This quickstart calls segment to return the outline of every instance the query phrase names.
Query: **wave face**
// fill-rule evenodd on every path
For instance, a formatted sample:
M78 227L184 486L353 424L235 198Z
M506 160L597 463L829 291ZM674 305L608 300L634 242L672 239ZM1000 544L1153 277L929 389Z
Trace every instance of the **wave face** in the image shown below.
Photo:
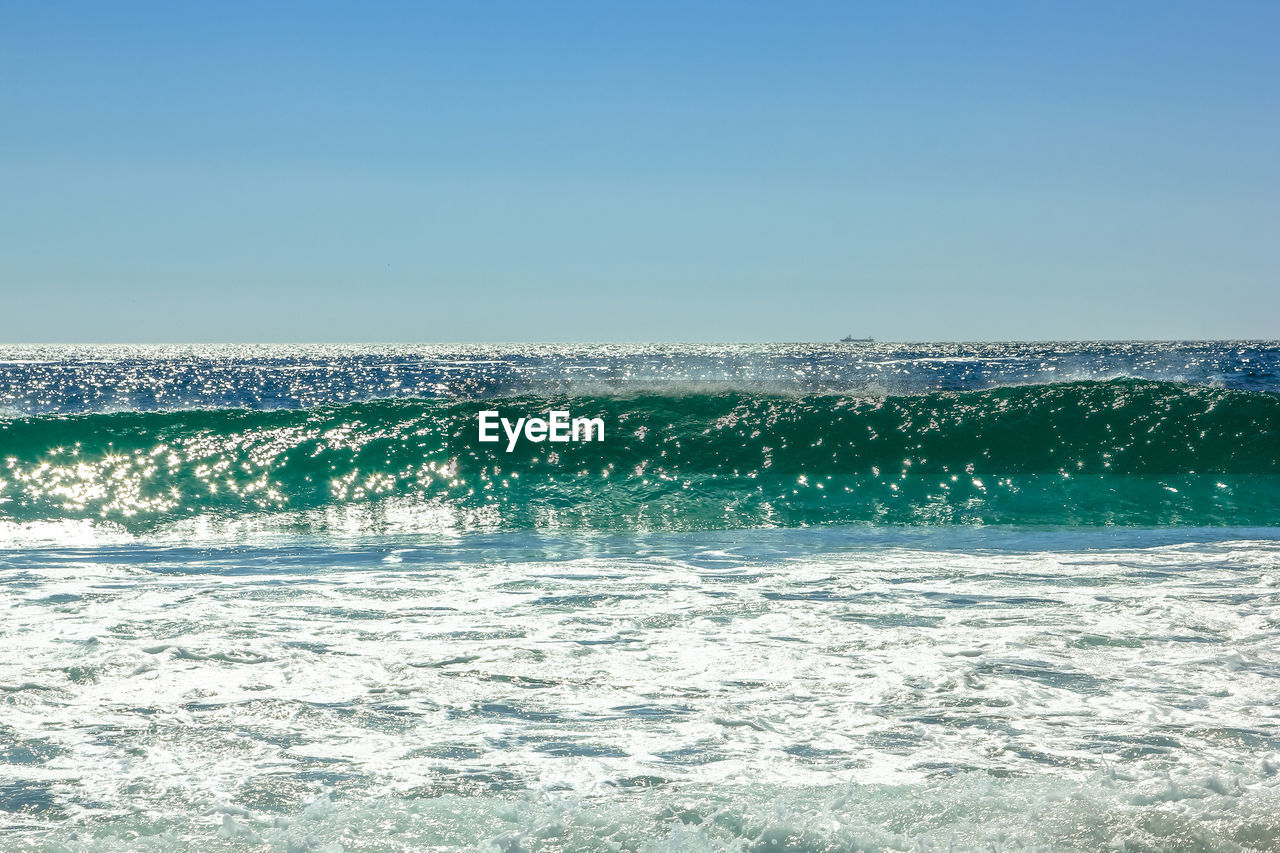
M443 523L475 528L711 529L836 523L1257 526L1276 525L1280 496L1280 396L1265 393L1132 378L891 396L758 394L739 391L617 395L531 395L481 400L379 400L296 410L231 409L45 415L0 421L0 517L20 522L69 518L106 519L137 529L193 518L273 518L285 525L312 525L338 510L361 507L422 529ZM584 443L481 443L477 435L478 413L492 409L513 420L561 409L605 421L605 441Z

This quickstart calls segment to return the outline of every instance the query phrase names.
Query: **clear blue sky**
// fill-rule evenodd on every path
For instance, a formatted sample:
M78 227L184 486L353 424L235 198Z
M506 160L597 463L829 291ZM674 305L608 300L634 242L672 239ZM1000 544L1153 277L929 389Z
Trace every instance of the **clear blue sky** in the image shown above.
M825 340L851 332L889 340L968 339L1280 337L1280 2L731 2L145 3L0 1L0 341L270 341Z

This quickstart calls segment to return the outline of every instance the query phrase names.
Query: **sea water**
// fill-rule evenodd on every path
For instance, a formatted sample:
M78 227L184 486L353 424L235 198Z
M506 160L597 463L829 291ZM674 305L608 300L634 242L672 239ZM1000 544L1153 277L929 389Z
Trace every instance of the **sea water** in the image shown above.
M0 362L0 849L22 851L722 850L727 851L1272 851L1280 844L1280 346L1243 343L682 346L4 347ZM604 420L604 442L479 442L479 413L544 417L553 409Z

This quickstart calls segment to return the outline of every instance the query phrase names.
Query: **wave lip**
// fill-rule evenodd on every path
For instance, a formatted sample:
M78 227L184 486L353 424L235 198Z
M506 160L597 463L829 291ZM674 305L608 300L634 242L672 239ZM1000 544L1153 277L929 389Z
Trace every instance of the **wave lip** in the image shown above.
M526 396L484 401L382 400L297 410L200 410L44 416L0 421L0 520L23 523L61 519L95 519L138 529L198 518L278 517L305 526L324 525L334 511L364 506L376 514L393 507L402 519L447 517L462 527L648 529L802 526L823 523L1273 526L1280 501L1280 397L1266 393L1127 379L898 396L781 395L684 389L677 394ZM514 419L560 409L606 422L604 442L551 444L478 442L478 414L489 408Z

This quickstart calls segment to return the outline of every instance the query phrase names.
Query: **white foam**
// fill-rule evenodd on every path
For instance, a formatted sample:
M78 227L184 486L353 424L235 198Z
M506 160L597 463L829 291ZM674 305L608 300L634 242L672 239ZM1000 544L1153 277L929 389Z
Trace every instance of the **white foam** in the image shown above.
M418 849L627 850L1103 849L1123 843L1139 849L1267 850L1275 844L1280 732L1280 646L1273 615L1280 578L1280 545L1273 539L1181 541L1124 548L1057 532L1052 550L875 544L820 548L822 537L780 532L635 538L631 552L530 561L511 549L469 550L402 543L180 549L122 547L6 553L0 567L6 654L0 662L0 726L12 764L0 795L33 806L0 814L0 828L30 850L345 849Z

